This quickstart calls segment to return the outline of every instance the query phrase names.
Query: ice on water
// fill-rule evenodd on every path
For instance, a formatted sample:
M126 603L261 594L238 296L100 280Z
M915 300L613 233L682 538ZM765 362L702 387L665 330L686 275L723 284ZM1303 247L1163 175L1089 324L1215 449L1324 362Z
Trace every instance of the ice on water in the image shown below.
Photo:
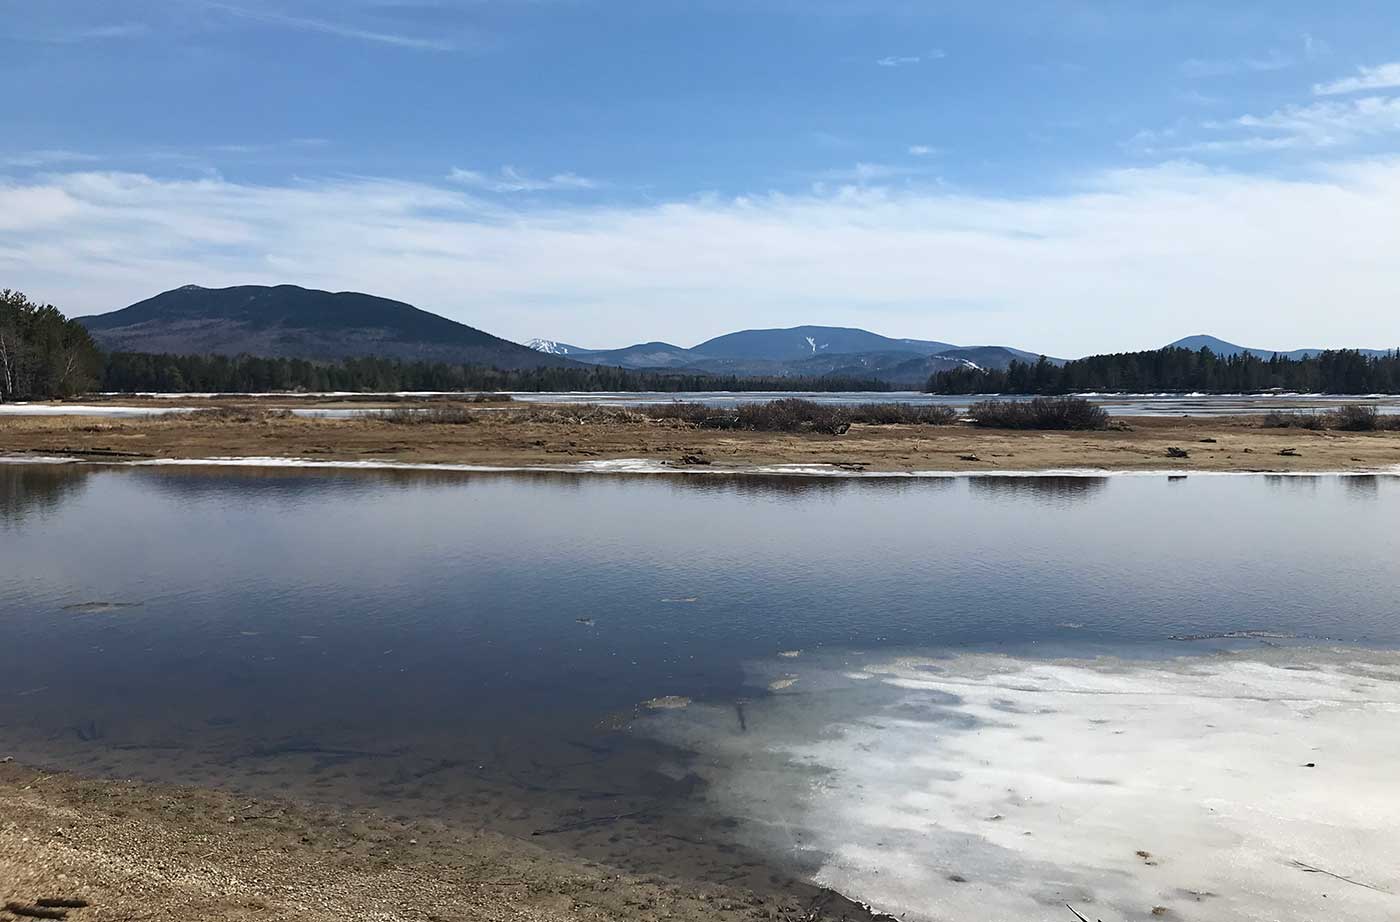
M696 770L707 776L712 808L738 818L747 842L799 865L821 883L907 919L1072 920L1066 902L1092 920L1400 920L1400 695L1400 659L1393 654L1317 648L1209 655L1156 661L1023 659L984 655L886 661L803 662L802 679L783 692L747 703L743 730L731 706L710 704L646 719L643 728L698 752ZM792 661L756 663L755 686L792 671Z

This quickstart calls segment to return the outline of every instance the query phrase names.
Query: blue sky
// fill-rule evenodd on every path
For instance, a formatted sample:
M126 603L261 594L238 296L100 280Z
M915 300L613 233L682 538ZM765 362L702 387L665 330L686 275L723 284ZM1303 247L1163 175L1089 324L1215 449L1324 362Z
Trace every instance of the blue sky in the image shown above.
M965 343L1000 342L1064 355L1144 347L1203 330L1264 347L1400 344L1400 219L1400 11L1393 4L992 2L460 0L65 0L0 3L0 286L19 287L77 314L109 310L178 284L294 283L391 295L518 340L537 335L599 347L657 338L688 344L737 327L832 323Z

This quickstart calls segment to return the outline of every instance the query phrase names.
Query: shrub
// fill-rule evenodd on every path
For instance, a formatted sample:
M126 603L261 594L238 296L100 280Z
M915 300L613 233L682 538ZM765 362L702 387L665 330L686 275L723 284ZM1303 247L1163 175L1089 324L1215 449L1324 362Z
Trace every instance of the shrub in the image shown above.
M848 406L844 408L849 419L852 423L875 424L950 425L957 420L957 412L953 408L942 405L917 405L905 403L884 403L874 402Z
M236 406L220 406L167 414L163 414L159 419L230 423L261 423L274 420L290 419L294 414L288 409L265 409Z
M977 426L1016 429L1076 430L1095 430L1107 428L1110 418L1108 412L1082 397L1038 397L1028 401L1002 400L990 400L978 402L970 407L969 415Z
M534 423L580 425L636 424L647 421L647 416L633 408L594 404L533 404L522 408L490 412L492 418L511 423Z
M1322 415L1312 412L1302 412L1294 410L1282 411L1274 410L1264 414L1261 420L1261 426L1265 428L1299 428L1313 430L1318 430L1326 428L1326 421Z
M417 425L448 424L455 425L468 424L476 421L476 415L470 410L461 406L436 406L424 409L398 408L387 410L374 414L374 418L387 422L402 425Z
M1265 428L1297 428L1311 430L1372 431L1400 429L1400 416L1382 415L1375 406L1362 404L1349 404L1327 412L1303 411L1270 411L1262 417L1260 425Z
M1328 421L1330 428L1348 431L1374 431L1380 428L1379 414L1376 407L1370 405L1353 404L1340 407L1328 414Z
M848 431L851 423L840 407L798 398L783 398L771 401L740 404L729 414L737 418L738 428L760 431L783 432L816 432L839 435Z
M921 406L904 403L871 403L843 406L796 398L785 398L767 402L753 402L725 408L712 407L697 403L679 402L642 409L651 418L677 420L703 427L763 431L795 432L808 431L843 434L853 423L947 425L957 420L956 410L940 405Z

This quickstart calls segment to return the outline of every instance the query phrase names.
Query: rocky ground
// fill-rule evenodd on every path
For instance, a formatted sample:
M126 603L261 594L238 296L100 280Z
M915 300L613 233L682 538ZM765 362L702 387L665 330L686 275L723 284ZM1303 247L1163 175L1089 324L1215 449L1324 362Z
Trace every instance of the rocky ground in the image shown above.
M619 873L599 864L546 850L525 839L437 822L406 823L366 811L342 811L195 788L93 780L38 770L10 761L0 764L0 907L0 918L65 918L78 922L157 920L364 920L370 922L600 922L604 920L686 920L809 922L871 919L869 913L831 892L809 887L798 895L761 894L733 887Z

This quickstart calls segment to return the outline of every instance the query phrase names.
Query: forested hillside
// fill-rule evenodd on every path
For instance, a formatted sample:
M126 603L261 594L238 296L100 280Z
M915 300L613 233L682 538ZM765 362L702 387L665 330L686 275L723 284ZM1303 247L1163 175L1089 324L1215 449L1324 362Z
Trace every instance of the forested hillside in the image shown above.
M19 292L3 288L0 292L0 402L69 395L89 390L96 383L102 357L84 325L66 318L55 306L35 303Z
M935 373L929 380L927 391L946 394L1000 393L1013 394L1053 394L1098 392L1151 393L1161 392L1248 393L1277 389L1297 392L1351 394L1400 393L1400 351L1371 356L1354 350L1335 350L1304 358L1262 357L1246 353L1223 357L1205 348L1198 350L1168 347L1160 350L1092 356L1067 362L1059 367L1045 360L1035 363L1013 362L1006 370L962 368Z
M154 355L141 353L114 353L105 357L101 389L105 391L200 392L348 391L660 391L664 392L757 390L883 391L890 387L882 382L844 378L755 378L639 371L603 366L547 367L512 369L433 362L412 362L383 358L356 358L335 362L249 356Z

